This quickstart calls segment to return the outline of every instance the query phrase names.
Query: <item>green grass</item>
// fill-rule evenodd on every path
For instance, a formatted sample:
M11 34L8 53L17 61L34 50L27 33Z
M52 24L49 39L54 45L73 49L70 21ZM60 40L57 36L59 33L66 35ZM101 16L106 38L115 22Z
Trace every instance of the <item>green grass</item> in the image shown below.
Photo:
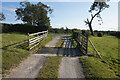
M45 47L45 44L52 40L52 38L49 33L48 36L46 38L39 42L41 43L36 47L31 50L32 53L36 53L37 52L41 49Z
M62 38L60 38L56 45L56 47L61 48L62 48L64 41Z
M103 63L98 59L94 57L90 57L86 58L87 57L81 57L80 60L82 63L84 70L85 76L86 74L86 78L92 78L90 79L97 78L118 78L115 74L113 70L112 72L111 68L110 70L108 65Z
M47 57L47 59L43 67L40 71L37 78L58 78L58 73L59 69L58 71L61 60L61 57L57 57L53 56L49 57L51 56Z
M49 33L48 35L45 39L41 41L40 47L43 47L41 48L45 47L45 44L52 40L52 38Z
M30 53L30 51L28 51L27 41L23 41L23 40L27 40L27 35L18 33L3 33L2 36L2 49L3 47L2 52L2 73L4 77L5 75L10 73L9 72L10 69L15 67L18 66L21 61L27 58ZM40 46L39 44L39 48L45 47L44 46L48 41L52 40L52 38L49 34L48 37L41 41ZM23 43L17 43L19 42L25 42ZM13 44L16 43L18 44Z
M118 38L117 38L113 36L105 36L103 37L90 37L91 40L98 51L102 57L109 58L113 58L118 59ZM88 49L90 53L91 52L92 54L91 46L92 45L88 44L89 45Z
M8 72L9 74L9 70L12 68L17 66L23 59L27 58L28 54L29 56L29 51L26 49L21 49L26 46L16 47L21 44L13 44L19 42L20 42L28 38L27 37L25 34L13 33L3 33L2 36L2 49L3 47L2 52L2 73L4 77ZM9 47L4 47L7 46Z
M7 46L11 44L13 44L27 39L27 35L18 33L3 33L1 34L2 36L2 47Z
M97 58L96 55L95 51L93 49L90 44L89 42L88 45L88 50L92 55L93 53L94 57L82 58L80 58L82 63L84 67L83 66L86 76L89 78L93 77L92 78L96 77L101 78L114 78L119 77L120 79L120 72L117 70L120 69L120 66L118 64L120 64L120 63L119 63L120 59L118 59L118 38L117 38L113 36L105 36L103 37L90 37L91 40L98 51L102 57L102 59Z

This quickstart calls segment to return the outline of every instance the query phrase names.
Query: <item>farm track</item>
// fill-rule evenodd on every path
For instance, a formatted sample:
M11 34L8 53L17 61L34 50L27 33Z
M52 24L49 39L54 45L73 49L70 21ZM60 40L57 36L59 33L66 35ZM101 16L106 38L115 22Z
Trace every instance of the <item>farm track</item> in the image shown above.
M58 42L61 37L60 35L56 36L52 35L53 40L49 42L44 46L47 47L56 47L57 42Z
M46 58L46 56L50 56L49 54L47 55L33 54L31 54L28 58L20 63L19 66L11 70L9 75L8 75L3 79L12 78L36 78L36 77L40 70L43 66L45 62ZM58 38L54 38L52 42L54 45L53 46L57 43L58 40L55 39L59 39ZM55 40L56 40L56 43L53 43ZM51 44L50 42L49 46ZM50 55L52 56L54 55Z
M62 59L62 63L60 65L59 74L59 78L85 78L84 73L83 75L83 70L79 60L79 58L75 57L65 57L63 58Z
M17 68L13 69L9 75L5 77L8 78L35 78L36 76L39 72L39 71L42 67L43 66L46 59L46 57L34 54L31 54L27 59L20 64Z
M63 57L62 60L62 61L59 68L59 78L85 78L85 76L84 76L81 64L79 60L79 57L75 57L78 56L80 54L79 50L75 49L73 49L73 46L71 42L68 38L69 36L56 35L52 35L53 39L53 40L46 44L46 45L44 46L48 48L43 48L42 50L38 51L38 53L36 54L32 54L25 60L16 68L12 70L10 74L5 77L8 78L36 78L36 77L40 70L43 66L47 56L59 56ZM58 42L61 37L64 39L64 46L63 44L64 49L54 48L52 47L55 47L57 42Z
M65 38L64 36L64 43L63 47L65 48L65 53L62 53L64 54L62 55L67 57L63 57L62 60L61 65L60 63L59 73L59 77L57 78L81 78L85 79L85 76L84 75L82 66L79 60L79 57L76 57L80 55L80 51L77 49L73 49L73 45L67 35Z

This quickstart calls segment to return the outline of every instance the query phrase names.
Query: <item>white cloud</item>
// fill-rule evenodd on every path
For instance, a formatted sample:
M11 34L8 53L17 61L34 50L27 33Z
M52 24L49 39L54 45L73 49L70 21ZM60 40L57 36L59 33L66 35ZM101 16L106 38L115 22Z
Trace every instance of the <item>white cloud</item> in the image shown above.
M10 16L12 14L7 13L7 16Z
M48 8L49 7L51 6L47 4Z
M10 8L2 7L2 9L12 12L15 12L15 9Z

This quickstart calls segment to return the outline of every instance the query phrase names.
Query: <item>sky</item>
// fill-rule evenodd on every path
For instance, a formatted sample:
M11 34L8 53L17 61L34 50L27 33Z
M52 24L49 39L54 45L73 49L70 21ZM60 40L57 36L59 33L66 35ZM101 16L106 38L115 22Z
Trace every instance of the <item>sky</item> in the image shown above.
M54 2L56 1L50 2L42 2L47 5L48 5L54 10L52 14L50 15L51 25L54 28L59 28L64 27L64 28L68 27L70 29L76 28L79 29L89 29L89 28L86 24L85 26L84 20L89 19L91 18L90 13L87 11L89 10L91 5L93 2L88 1L87 3L87 1L85 2L81 1L77 2L70 2L70 0L68 2L64 2L61 0L61 2ZM104 10L101 14L101 16L103 20L103 24L101 25L100 26L97 18L94 19L92 26L93 24L93 30L116 30L114 31L118 30L118 2L109 2L110 7ZM12 24L23 23L22 21L18 20L16 22L16 16L15 12L16 8L20 7L19 2L16 1L7 2L7 0L3 1L5 2L2 2L2 6L1 6L2 11L4 14L6 18L6 20L1 22L5 23L9 23ZM31 3L33 3L32 1Z

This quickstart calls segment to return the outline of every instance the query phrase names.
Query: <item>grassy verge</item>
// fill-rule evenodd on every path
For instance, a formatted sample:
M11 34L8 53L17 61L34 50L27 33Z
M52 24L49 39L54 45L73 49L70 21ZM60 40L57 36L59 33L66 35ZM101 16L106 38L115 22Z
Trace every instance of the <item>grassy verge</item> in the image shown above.
M2 72L3 76L4 76L10 72L8 71L12 68L17 66L21 61L22 60L26 58L27 58L28 54L29 56L29 51L27 50L25 45L23 45L24 43L24 40L28 39L26 38L28 37L24 34L14 33L3 33L2 36L2 49L3 47L2 52ZM17 43L19 42L23 42L23 43ZM18 44L13 44L16 43Z
M60 38L56 45L56 47L61 48L62 48L64 41L62 38Z
M119 64L120 59L118 57L118 38L117 38L113 36L105 36L103 37L90 37L91 40L98 51L102 57L102 59L100 59L95 56L94 57L80 58L81 61L83 65L84 71L86 75L87 78L120 78L120 72L117 70L120 69L120 64L119 66L120 62ZM89 42L88 47L88 51L94 55L96 55L95 52L91 46Z
M91 40L98 51L102 57L107 58L114 58L118 59L118 38L117 38L113 36L105 36L103 37L90 37ZM92 52L93 48L91 48L90 42L88 45L89 46L88 49L90 53L93 53L93 50ZM95 52L94 51L94 53L95 53Z
M19 63L23 60L27 58L30 53L30 51L28 51L27 41L24 40L27 40L27 35L18 33L5 33L1 34L0 35L2 35L2 49L3 47L2 52L2 73L4 77L6 74L9 74L9 70L19 65ZM52 38L49 34L48 37L41 41L41 42L39 46L40 48L44 47L44 46L48 41L52 40Z
M37 78L39 78L37 79L39 80L40 77L41 78L58 78L58 71L61 60L61 57L49 57L51 56L47 57L47 59L43 67L40 71Z
M45 39L40 42L39 48L41 48L45 47L45 44L52 40L52 38L49 33L48 35Z
M82 63L85 75L86 75L86 78L92 78L90 79L96 78L96 79L97 80L97 78L100 78L100 79L103 78L118 78L115 74L113 70L112 72L111 68L110 70L108 65L101 62L102 61L97 58L93 57L84 58L86 57L81 57L80 60Z

